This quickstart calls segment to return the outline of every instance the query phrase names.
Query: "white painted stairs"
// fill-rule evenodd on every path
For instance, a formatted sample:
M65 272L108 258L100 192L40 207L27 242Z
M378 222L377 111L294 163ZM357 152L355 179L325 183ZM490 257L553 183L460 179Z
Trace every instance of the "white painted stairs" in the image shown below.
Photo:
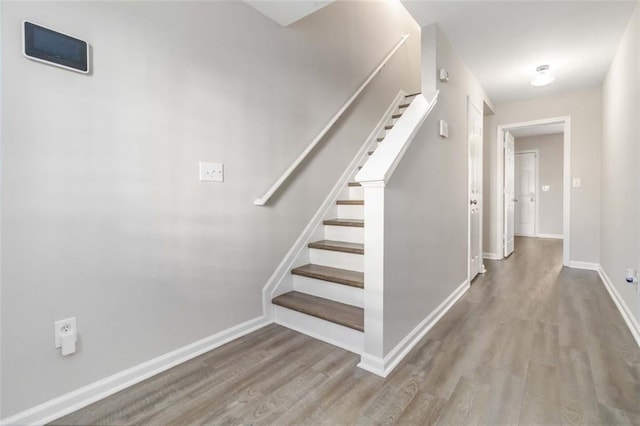
M352 180L380 144L384 143L385 137L417 94L402 97L389 112L375 139L374 149L369 148L360 163L351 173L349 181L342 190L329 214L338 216L323 219L322 225L323 239L309 242L301 259L308 259L309 263L297 266L290 270L293 281L292 290L274 297L272 301L275 322L327 342L359 354L364 350L364 301L365 295L364 258L365 254L364 239L364 191L360 184Z

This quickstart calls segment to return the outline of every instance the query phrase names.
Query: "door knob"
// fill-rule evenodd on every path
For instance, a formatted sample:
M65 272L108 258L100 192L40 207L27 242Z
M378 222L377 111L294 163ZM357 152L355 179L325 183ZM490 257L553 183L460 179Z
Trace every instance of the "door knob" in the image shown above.
M475 205L479 204L478 203L478 201L476 200L472 200L471 199L470 204Z

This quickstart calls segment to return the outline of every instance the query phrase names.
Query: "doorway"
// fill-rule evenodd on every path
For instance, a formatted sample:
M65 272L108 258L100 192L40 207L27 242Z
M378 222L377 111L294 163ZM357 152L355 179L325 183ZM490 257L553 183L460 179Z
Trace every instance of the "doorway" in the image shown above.
M498 214L496 223L497 235L497 246L502 249L499 253L506 258L515 250L515 235L545 238L563 238L563 264L569 267L571 242L570 237L570 156L571 124L570 117L558 117L548 119L502 125L497 126L498 148L496 206ZM531 144L521 144L520 149L517 141L544 135L555 135L560 154L553 155L562 167L551 182L540 177L540 165L544 163L539 150L531 149ZM541 196L545 200L555 198L557 218L553 219L556 228L550 228L540 229L540 214ZM547 216L547 208L543 216ZM551 231L544 229L557 229Z
M539 189L538 180L539 170L538 166L539 150L532 150L522 151L516 148L515 157L515 175L514 179L515 199L515 215L514 232L515 236L536 237L538 230L538 187Z

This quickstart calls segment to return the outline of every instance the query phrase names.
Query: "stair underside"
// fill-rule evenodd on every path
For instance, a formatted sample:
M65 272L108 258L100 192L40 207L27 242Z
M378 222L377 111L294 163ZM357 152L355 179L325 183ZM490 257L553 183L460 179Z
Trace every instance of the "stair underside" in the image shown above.
M364 220L358 219L331 219L329 220L324 220L323 223L325 225L339 226L360 227L364 227Z
M356 254L364 254L364 244L339 241L325 240L313 242L308 245L309 249L310 248L342 252Z
M272 301L273 304L319 318L360 331L364 331L364 309L303 293L292 291L276 297Z
M364 288L364 273L360 272L312 264L308 264L303 266L295 268L290 272L293 274L336 283L359 288Z

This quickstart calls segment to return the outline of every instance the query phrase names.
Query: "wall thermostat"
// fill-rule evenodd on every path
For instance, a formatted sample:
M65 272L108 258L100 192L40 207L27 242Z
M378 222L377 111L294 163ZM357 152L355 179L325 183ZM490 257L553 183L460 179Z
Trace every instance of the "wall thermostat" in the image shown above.
M24 20L23 25L23 54L28 58L33 60L69 70L85 74L89 73L89 44L85 41L40 25L35 24Z

